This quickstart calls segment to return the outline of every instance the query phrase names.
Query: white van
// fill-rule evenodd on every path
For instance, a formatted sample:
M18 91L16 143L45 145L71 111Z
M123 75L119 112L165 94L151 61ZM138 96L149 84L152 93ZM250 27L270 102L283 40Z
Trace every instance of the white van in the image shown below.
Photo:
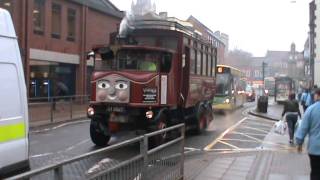
M8 11L0 8L0 178L25 169L29 167L28 129L28 112L26 88L22 63L16 35L11 17Z

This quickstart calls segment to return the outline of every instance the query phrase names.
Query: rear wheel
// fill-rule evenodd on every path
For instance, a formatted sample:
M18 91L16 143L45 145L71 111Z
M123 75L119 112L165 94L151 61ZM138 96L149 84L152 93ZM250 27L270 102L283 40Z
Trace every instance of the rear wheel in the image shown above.
M93 120L91 120L90 127L90 136L93 143L98 146L102 147L107 146L109 142L111 137L109 133L105 131L108 131L107 128L102 128L102 126L98 123L100 122L96 122Z
M209 118L209 113L207 109L203 107L200 107L200 108L196 117L196 121L195 132L196 134L200 134L204 132L207 127Z

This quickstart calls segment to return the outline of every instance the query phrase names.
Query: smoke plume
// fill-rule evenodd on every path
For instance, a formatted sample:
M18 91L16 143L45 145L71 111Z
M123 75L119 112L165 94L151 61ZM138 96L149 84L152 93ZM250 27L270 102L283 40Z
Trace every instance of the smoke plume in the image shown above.
M156 13L156 6L154 1L152 0L133 0L131 6L131 10L130 10L126 12L126 16L123 19L120 25L120 28L119 33L120 37L125 37L128 33L129 31L134 29L134 21L144 19L147 15L151 15L149 17L157 18L158 16Z

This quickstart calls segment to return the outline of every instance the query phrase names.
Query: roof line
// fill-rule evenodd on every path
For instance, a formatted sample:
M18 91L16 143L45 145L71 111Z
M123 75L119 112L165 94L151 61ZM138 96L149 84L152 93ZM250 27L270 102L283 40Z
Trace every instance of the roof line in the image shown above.
M121 10L117 7L111 1L108 0L102 0L105 4L108 5L107 2L109 3L109 5L111 5L112 7L115 8L116 10L121 12ZM108 1L106 2L106 1Z

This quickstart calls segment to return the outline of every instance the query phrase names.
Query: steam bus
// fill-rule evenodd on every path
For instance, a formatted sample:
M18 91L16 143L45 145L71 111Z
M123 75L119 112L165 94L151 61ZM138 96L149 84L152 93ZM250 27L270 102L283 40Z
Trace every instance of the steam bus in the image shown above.
M264 79L264 83L265 89L264 87L265 91L267 91L269 95L270 96L274 96L275 94L275 78L273 77L267 77Z
M212 105L215 89L215 73L217 57L217 49L212 42L207 41L190 29L176 22L165 20L137 20L131 24L135 27L123 38L114 38L108 46L96 46L90 54L88 58L94 59L94 65L95 69L92 75L91 84L92 90L91 103L88 109L88 116L91 120L90 133L92 141L99 146L106 146L112 135L124 129L130 129L145 132L160 130L179 123L184 123L198 133L202 132L213 118ZM165 133L151 141L155 144L161 144L167 137Z
M246 93L245 95L246 82L244 78L245 74L239 70L230 66L220 65L217 66L216 88L216 92L214 100L214 110L232 110L236 108L241 107L246 101Z
M289 77L276 77L275 80L275 101L279 103L282 103L288 100L290 93L293 93L295 90L295 84L293 79Z

